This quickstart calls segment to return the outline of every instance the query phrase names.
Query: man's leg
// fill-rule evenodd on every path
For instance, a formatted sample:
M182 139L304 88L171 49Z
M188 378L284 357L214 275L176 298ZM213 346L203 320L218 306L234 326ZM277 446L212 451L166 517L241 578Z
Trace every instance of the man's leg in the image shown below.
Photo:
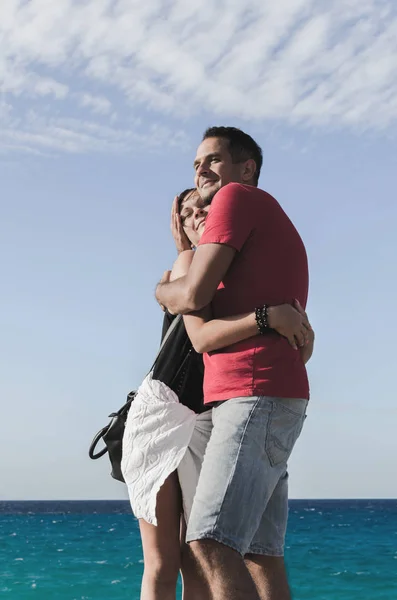
M242 599L259 600L252 578L243 559L260 524L268 499L277 483L279 476L276 470L268 476L268 460L265 450L265 440L268 420L271 413L271 403L265 398L247 397L231 399L215 407L212 414L213 427L207 447L188 525L187 540L209 584L214 600L238 600Z
M182 516L181 531L181 569L183 589L182 596L182 600L211 600L212 596L205 577L202 572L201 567L198 561L195 557L189 544L186 543L186 525L185 520Z
M212 410L197 415L194 430L186 452L179 465L177 470L182 496L182 500L185 523L189 521L191 511L200 475L207 446L210 439L213 426L212 419Z
M288 513L288 473L286 469L285 472L280 478L267 505L259 527L244 558L248 569L254 581L261 600L290 600L291 596L283 557L285 536L287 527Z
M249 554L245 556L245 563L255 584L260 600L291 600L291 596L287 576L285 565L283 557L267 556Z
M187 541L191 542L192 551L200 564L213 594L213 600L239 600L243 598L257 600L261 597L256 589L249 569L242 558L246 554L282 556L286 519L281 520L281 525L275 520L273 524L276 530L280 529L282 544L276 539L269 550L263 545L263 539L261 525L270 518L266 509L270 501L271 514L278 496L277 489L287 486L286 462L302 427L306 405L304 400L293 401L262 397L229 399L213 409L213 430L208 444L188 526ZM247 564L251 565L258 581L258 588L262 588L268 562L263 561L254 566L251 559Z
M196 559L199 563L202 571L207 581L208 587L211 591L211 600L260 600L256 587L242 556L236 551L231 548L211 539L205 539L190 543L191 550Z
M295 400L279 400L269 424L267 435L267 446L269 458L273 469L282 467L281 475L267 504L257 531L244 558L248 569L254 581L261 600L292 600L283 556L288 517L288 474L286 461L289 456L302 427L297 427L292 436L290 424L293 420L289 411L293 410L298 415L303 415L303 419L298 417L298 422L303 423L306 405L305 401Z

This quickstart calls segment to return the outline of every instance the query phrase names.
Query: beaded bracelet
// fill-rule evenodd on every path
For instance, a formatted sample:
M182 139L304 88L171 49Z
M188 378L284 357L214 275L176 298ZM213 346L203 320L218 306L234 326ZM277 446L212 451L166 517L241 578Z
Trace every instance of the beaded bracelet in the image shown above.
M263 307L255 309L255 318L259 334L264 335L267 331L269 329L268 318L268 305L264 304Z

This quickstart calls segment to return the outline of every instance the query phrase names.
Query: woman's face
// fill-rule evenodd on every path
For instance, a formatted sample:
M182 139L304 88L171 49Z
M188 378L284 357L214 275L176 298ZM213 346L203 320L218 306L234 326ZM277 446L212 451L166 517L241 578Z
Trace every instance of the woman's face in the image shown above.
M196 246L200 240L205 228L205 221L207 217L210 206L202 200L197 191L193 191L184 199L180 208L180 214L183 227L186 234L193 246Z

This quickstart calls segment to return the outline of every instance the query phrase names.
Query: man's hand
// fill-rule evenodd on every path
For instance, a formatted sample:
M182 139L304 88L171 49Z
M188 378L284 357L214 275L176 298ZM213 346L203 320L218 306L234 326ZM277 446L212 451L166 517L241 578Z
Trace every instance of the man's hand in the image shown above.
M268 307L268 319L269 327L275 330L281 335L287 338L291 346L295 349L304 348L309 339L309 333L311 327L305 312L297 300L294 306L287 304L276 306Z
M159 283L168 283L170 280L171 275L171 271L167 270L168 271L165 271ZM158 301L159 305L163 311L164 312L166 311L166 307L162 304L159 302Z
M178 254L186 250L191 250L192 246L183 228L181 219L178 208L178 195L174 199L172 206L171 219L171 230L174 240Z
M185 314L200 310L209 304L212 300L220 283L223 279L234 258L236 250L230 246L217 243L209 243L197 246L191 265L186 275L168 283L159 283L156 288L156 297L159 303L165 305L169 311L175 314Z

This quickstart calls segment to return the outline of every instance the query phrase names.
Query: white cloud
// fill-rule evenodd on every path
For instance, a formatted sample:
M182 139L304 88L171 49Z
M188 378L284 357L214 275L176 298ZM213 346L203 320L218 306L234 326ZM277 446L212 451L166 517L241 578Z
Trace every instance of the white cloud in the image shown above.
M48 95L52 95L56 98L61 99L66 97L68 93L68 87L50 78L40 77L34 78L31 79L35 79L32 86L32 91L42 96Z
M112 106L109 100L102 96L95 96L88 93L84 93L81 97L81 105L86 107L90 107L94 113L101 114L108 114L111 112Z
M126 152L134 148L146 147L155 150L166 145L174 145L187 146L187 139L182 131L174 132L172 138L168 129L152 125L144 129L136 123L134 128L117 128L99 124L91 120L56 117L42 117L35 112L29 111L23 122L19 122L16 127L2 127L0 149L12 149L37 152L48 155L60 152L75 153L106 152Z
M29 148L50 142L60 151L95 151L94 145L84 135L97 137L98 132L75 136L72 129L62 133L53 124L69 115L103 126L101 148L129 149L128 137L138 136L144 144L153 144L149 130L132 128L122 118L123 114L140 111L153 121L161 121L165 114L175 121L205 112L219 120L236 118L259 121L270 119L293 124L300 123L317 126L383 128L397 121L397 9L393 0L282 0L203 0L199 5L183 0L87 0L83 3L77 0L2 0L0 6L0 88L3 100L15 110L0 113L0 122L9 139L23 137ZM24 110L27 105L40 115L40 131L32 130ZM117 112L120 130L114 129L110 116ZM47 113L41 108L40 100L44 96L50 104ZM118 141L111 137L113 130Z

